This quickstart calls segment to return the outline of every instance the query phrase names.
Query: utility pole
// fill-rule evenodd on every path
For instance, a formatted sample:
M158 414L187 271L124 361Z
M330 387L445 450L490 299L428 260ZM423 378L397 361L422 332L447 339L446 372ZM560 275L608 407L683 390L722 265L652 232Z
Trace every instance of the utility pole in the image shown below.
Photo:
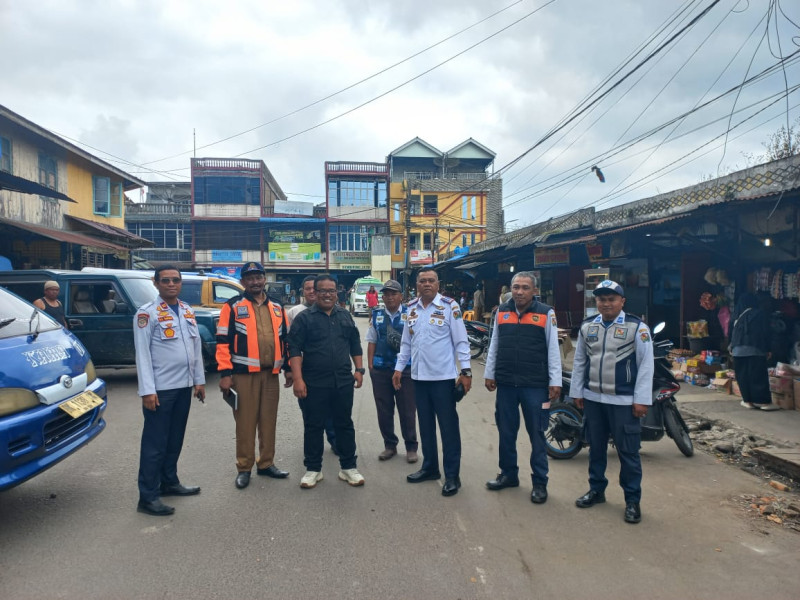
M405 229L405 251L403 275L403 298L405 296L407 288L408 290L410 265L410 240L411 218L411 194L407 180L404 180L404 185L406 194Z

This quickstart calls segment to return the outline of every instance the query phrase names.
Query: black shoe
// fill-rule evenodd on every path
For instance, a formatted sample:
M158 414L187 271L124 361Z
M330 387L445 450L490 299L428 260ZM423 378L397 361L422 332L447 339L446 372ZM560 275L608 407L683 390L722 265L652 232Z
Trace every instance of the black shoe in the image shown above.
M281 470L273 464L268 467L264 469L257 469L257 475L280 479L287 478L290 472Z
M166 485L161 485L161 496L187 496L199 494L202 489L198 486L185 486L179 483L178 484Z
M235 484L238 489L244 489L249 485L250 481L251 474L248 470L248 472L239 472L236 478Z
M542 504L546 502L548 495L547 489L545 485L534 484L531 494L531 502L537 504Z
M605 503L606 500L603 492L599 492L591 490L579 498L575 502L576 506L582 508L587 508L592 506L596 504Z
M640 505L637 503L627 502L624 517L625 522L633 524L639 523L641 520L641 516Z
M155 516L167 516L171 515L176 511L173 507L163 504L159 498L151 502L139 501L137 507L137 512L139 512Z
M442 495L447 497L455 495L458 491L461 486L460 477L454 477L452 478L446 478L445 482L442 489Z
M407 482L412 483L416 483L431 480L436 480L441 478L440 472L436 471L427 471L422 469L418 471L407 476Z
M486 482L486 486L489 490L496 491L510 487L519 487L519 482L518 478L501 473L497 475L496 479L492 480Z

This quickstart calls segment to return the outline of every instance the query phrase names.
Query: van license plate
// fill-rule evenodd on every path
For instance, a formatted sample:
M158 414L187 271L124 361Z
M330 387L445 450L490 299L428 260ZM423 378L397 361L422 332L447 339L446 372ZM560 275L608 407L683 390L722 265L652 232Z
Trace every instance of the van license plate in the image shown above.
M60 408L72 417L76 418L80 416L103 403L103 399L92 391L85 391L74 398L61 404Z

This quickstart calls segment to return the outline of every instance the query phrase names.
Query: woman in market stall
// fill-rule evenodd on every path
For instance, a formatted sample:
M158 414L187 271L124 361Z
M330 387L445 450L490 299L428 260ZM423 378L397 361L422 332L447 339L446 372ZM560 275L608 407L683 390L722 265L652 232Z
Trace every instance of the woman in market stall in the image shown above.
M741 405L745 408L767 410L780 410L771 401L767 365L770 346L768 316L759 306L758 299L754 294L748 292L743 294L737 303L731 320L729 336L736 377L743 398Z

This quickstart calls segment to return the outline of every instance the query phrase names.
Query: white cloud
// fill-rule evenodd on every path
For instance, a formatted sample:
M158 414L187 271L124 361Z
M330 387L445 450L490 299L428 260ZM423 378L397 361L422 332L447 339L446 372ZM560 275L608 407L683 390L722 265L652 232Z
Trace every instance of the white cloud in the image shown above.
M135 162L147 162L180 153L186 154L150 167L187 177L194 128L199 147L267 122L309 104L413 54L501 8L473 0L411 0L393 3L340 0L323 3L301 0L280 3L245 0L234 2L191 1L102 2L44 1L4 3L0 63L4 81L2 103L39 124ZM382 161L388 152L417 135L444 150L471 136L497 153L496 168L509 163L551 129L679 7L669 2L559 0L486 42L394 92L329 124L251 154L265 160L285 191L324 196L324 160ZM548 216L597 201L628 177L625 186L656 171L725 130L725 122L661 147L649 158L641 151L663 139L666 132L616 158L600 161L608 181L601 185L585 165L579 180L517 203L565 171L608 151L629 126L628 139L694 107L741 46L743 50L707 97L740 83L755 52L751 73L775 62L764 43L755 53L761 32L747 40L767 7L724 0L669 50L629 80L636 86L624 85L570 131L545 143L508 172L505 191L509 196L508 219L534 220L542 209L554 206ZM197 151L199 156L232 156L267 145L336 116L416 76L544 4L525 0L485 23L335 98L226 142ZM720 150L612 201L623 202L699 181L700 174L716 173L720 158L724 167L745 165L741 152L762 152L761 141L782 122L777 119L741 139L730 139L724 159ZM740 95L739 107L783 89L781 73ZM728 114L734 102L730 99L683 122L676 134ZM797 50L787 21L781 20L783 54ZM781 114L783 103L753 120L753 124ZM798 66L788 67L789 84L798 81ZM163 173L140 174L144 179L163 180Z

